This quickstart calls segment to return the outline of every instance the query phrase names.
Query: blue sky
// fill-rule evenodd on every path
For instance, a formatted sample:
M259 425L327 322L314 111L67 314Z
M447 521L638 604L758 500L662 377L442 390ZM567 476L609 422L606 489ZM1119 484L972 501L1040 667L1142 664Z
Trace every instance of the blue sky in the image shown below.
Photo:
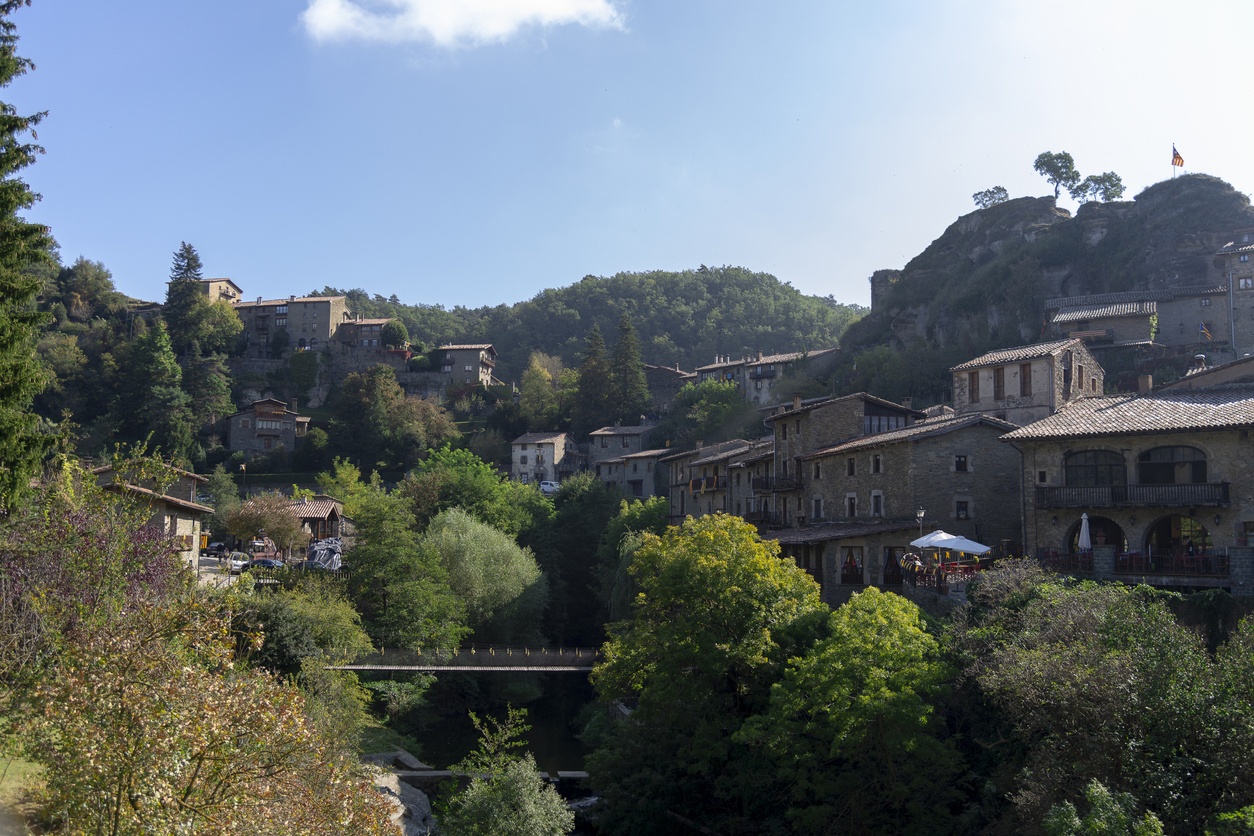
M1 94L22 112L49 111L38 136L47 153L23 176L44 199L28 216L51 226L66 264L81 256L105 263L123 293L161 301L173 251L185 240L198 247L208 276L231 276L250 297L299 295L326 285L361 288L410 303L477 306L514 303L593 274L731 264L771 273L804 292L869 305L868 276L876 269L901 267L973 206L971 193L1000 184L1014 197L1052 192L1031 166L1040 151L1069 151L1083 174L1117 171L1132 194L1169 176L1173 142L1191 171L1215 174L1247 194L1254 185L1250 111L1244 105L1254 4L1243 2L882 2L687 0L39 0L15 14L20 52L38 65Z

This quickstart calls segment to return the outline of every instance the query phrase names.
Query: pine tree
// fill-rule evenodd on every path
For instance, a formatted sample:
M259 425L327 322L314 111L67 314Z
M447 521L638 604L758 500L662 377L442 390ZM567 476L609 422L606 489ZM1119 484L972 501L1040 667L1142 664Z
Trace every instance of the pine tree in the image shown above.
M199 340L200 326L207 300L198 281L202 278L202 267L200 258L194 247L186 242L181 242L181 246L174 254L166 300L162 315L167 325L174 351L181 356L187 354L192 343Z
M651 400L641 358L640 344L629 314L624 313L618 327L619 335L610 360L610 378L611 400L616 420L625 425L638 425L643 414L648 413Z
M170 277L171 281L182 280L200 281L203 277L202 272L203 268L201 260L194 246L184 241L180 243L180 247L174 254Z
M594 324L586 339L584 358L578 370L578 380L572 427L577 434L584 435L612 422L614 413L611 397L610 378L610 366L606 354L605 342L598 326Z
M33 303L41 281L25 270L32 263L51 260L52 239L46 227L26 222L17 212L31 207L39 197L15 174L32 163L43 148L21 140L28 131L34 139L34 130L45 114L19 116L11 104L0 102L0 512L7 513L16 508L54 440L38 431L37 420L30 410L33 399L46 385L46 377L35 354L37 330L46 316L36 311ZM30 61L17 55L15 26L8 16L29 0L9 0L0 4L0 87L5 87L33 66Z

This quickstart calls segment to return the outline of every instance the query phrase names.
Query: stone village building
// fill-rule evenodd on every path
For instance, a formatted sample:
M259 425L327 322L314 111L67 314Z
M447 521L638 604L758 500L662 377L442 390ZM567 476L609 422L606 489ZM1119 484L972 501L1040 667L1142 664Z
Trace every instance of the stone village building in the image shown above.
M524 483L538 483L542 481L560 481L582 470L584 457L569 434L562 432L537 432L523 434L511 443L511 457L510 478Z
M179 559L194 569L198 566L204 520L213 513L213 508L198 501L198 492L208 479L195 473L165 465L162 475L162 482L169 481L168 485L159 484L151 479L140 481L121 477L110 465L91 469L99 485L150 507L151 515L147 524L173 538Z
M291 453L303 442L310 422L310 417L297 415L295 399L289 404L274 398L265 398L253 402L249 407L226 418L227 430L227 449L255 455L265 455L280 451Z

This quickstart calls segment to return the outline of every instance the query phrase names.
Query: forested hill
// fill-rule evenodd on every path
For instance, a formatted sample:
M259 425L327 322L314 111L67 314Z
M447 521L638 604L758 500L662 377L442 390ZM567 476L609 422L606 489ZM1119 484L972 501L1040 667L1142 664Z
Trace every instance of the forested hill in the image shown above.
M640 338L644 362L659 365L679 365L686 370L712 362L717 354L739 356L760 350L770 353L834 346L848 325L866 312L864 308L804 294L771 275L737 267L701 268L679 272L620 273L610 277L588 276L571 286L545 290L526 302L473 309L403 304L394 296L389 300L362 290L323 289L320 293L348 295L351 311L372 317L396 316L406 324L412 341L433 345L440 342L491 342L500 354L499 378L518 381L533 350L560 357L569 365L577 365L588 332L595 323L611 343L623 313L628 313Z

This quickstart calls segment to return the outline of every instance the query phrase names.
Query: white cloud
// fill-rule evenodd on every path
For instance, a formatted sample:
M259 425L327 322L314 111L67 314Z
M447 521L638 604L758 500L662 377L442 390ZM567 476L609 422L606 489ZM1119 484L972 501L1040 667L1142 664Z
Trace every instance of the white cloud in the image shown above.
M447 48L507 40L526 25L552 26L572 23L592 27L623 28L623 17L610 0L308 0L308 6L300 17L306 30L315 40L356 40L398 43L409 42L428 42Z

